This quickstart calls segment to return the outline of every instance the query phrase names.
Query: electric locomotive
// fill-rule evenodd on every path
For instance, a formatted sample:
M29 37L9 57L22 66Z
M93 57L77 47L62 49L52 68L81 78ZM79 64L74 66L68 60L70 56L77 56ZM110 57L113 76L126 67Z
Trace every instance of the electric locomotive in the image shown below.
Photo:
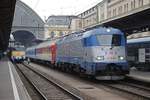
M101 27L93 29L83 32L79 32L73 33L64 37L63 37L56 41L51 41L43 43L34 48L36 52L36 57L34 58L49 62L59 69L66 71L74 71L83 75L94 77L97 79L102 80L114 80L123 79L125 75L129 73L128 62L127 64L126 55L126 40L124 34L124 33L117 29L113 28L110 28Z
M128 62L127 64L126 55L126 42L124 34L120 30L112 28L105 28L102 27L94 29L81 33L77 33L73 34L61 39L61 40L57 42L57 52L56 63L62 67L66 67L64 68L67 69L66 65L68 65L69 70L76 70L80 73L87 74L85 75L93 76L97 79L101 80L110 80L123 79L125 75L129 73ZM66 64L65 66L62 65Z

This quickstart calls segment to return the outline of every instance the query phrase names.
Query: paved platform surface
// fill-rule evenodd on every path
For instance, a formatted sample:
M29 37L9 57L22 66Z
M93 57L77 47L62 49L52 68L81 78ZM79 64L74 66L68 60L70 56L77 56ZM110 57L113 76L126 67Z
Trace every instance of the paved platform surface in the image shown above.
M150 82L150 72L143 71L131 70L129 75L127 76L138 80L139 80L147 82Z
M31 100L31 99L20 78L13 65L8 59L9 58L4 58L0 60L0 100Z

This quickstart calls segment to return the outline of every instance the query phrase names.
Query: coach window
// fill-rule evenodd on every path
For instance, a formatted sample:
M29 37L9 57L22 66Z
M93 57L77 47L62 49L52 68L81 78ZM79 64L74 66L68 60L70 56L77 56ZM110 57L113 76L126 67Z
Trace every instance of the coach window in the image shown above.
M150 53L150 48L146 48L146 53Z
M150 60L150 55L146 55L145 58Z

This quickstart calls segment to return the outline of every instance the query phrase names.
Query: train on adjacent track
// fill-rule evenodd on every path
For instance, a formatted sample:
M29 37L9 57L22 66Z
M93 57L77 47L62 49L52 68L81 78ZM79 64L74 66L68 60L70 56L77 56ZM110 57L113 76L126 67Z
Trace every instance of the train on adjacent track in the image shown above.
M141 32L133 34L127 37L128 38L127 43L127 53L128 51L127 58L130 66L133 67L133 66L139 70L143 70L147 71L150 70L150 65L149 67L150 63L150 31L146 31L148 32Z
M25 47L22 45L19 46L14 48L10 51L10 58L12 62L16 63L20 63L24 61L25 59Z
M128 64L126 58L126 39L123 32L122 33L119 29L111 28L100 27L92 29L82 32L76 32L60 38L44 42L39 44L39 45L27 48L26 53L26 57L32 61L33 60L37 60L45 62L47 62L53 65L53 67L67 71L74 71L80 74L80 75L84 75L91 76L99 80L117 80L122 79L126 76L125 75L129 73L129 69Z

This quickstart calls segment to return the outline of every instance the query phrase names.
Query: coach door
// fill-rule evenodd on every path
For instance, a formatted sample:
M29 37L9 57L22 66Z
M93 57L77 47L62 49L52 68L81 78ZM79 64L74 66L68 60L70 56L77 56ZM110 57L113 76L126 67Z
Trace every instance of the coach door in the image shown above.
M50 46L51 52L51 63L54 64L56 60L56 45L55 44Z

